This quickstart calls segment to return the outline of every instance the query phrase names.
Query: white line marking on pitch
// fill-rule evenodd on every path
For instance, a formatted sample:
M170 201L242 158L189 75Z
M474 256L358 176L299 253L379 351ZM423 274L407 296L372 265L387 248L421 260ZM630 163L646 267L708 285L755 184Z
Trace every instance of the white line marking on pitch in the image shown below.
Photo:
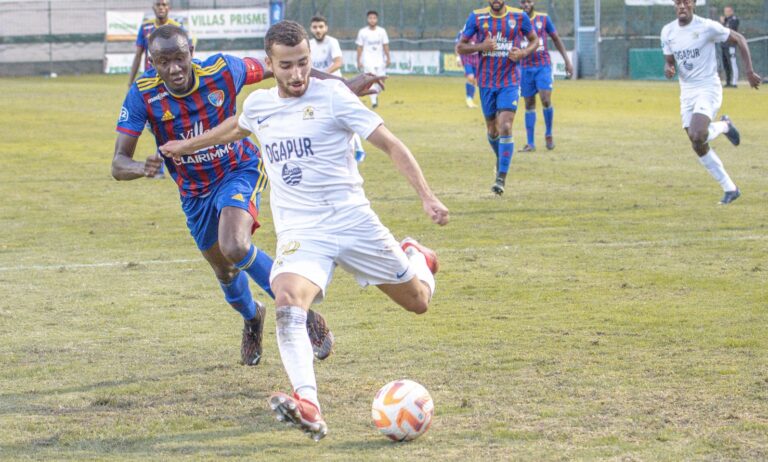
M11 267L0 267L0 272L27 270L48 270L71 269L90 268L115 267L133 265L160 265L199 262L204 261L201 259L178 259L176 260L161 260L139 261L122 261L91 263L66 263L55 265L22 265Z

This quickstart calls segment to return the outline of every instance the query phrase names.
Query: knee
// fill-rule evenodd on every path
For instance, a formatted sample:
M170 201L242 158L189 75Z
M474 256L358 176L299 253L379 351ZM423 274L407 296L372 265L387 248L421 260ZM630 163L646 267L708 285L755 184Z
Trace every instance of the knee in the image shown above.
M499 130L499 134L502 136L510 136L512 133L512 123L510 122L505 122L500 124Z
M251 244L250 241L244 240L240 240L233 238L227 239L220 239L219 244L222 255L229 261L233 263L239 262L247 256Z
M429 303L428 299L424 298L416 298L403 307L408 311L420 315L426 313L428 309Z
M688 135L690 140L694 146L694 147L703 145L707 142L708 132L707 130L689 130Z

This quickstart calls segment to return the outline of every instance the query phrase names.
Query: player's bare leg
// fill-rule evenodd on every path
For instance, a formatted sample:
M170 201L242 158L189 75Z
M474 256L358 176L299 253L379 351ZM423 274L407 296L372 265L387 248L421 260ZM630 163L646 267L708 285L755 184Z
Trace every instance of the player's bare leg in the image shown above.
M694 113L689 126L686 132L692 144L693 149L699 157L699 161L709 172L714 179L720 184L725 194L719 203L723 205L727 205L740 197L741 193L726 171L721 160L710 146L709 141L721 133L727 132L730 128L729 123L722 121L713 124L710 118L702 114ZM718 123L726 125L714 125Z
M407 237L400 243L414 270L416 276L407 282L396 284L381 284L376 286L394 301L407 310L417 314L422 314L426 312L430 301L435 289L435 280L434 275L438 270L439 266L436 253L414 239Z

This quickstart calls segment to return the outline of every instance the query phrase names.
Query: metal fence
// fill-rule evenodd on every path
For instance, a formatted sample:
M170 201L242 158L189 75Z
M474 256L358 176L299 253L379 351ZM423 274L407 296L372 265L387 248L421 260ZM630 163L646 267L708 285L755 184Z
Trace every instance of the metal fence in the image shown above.
M107 43L104 39L106 10L144 10L151 15L151 0L0 0L0 75L38 74L51 72L86 73L101 72L103 55L108 52L133 52L132 43ZM392 50L431 50L452 51L454 38L472 9L488 5L485 0L286 0L286 16L308 26L311 17L317 12L327 17L332 34L340 39L343 48L353 48L357 31L365 25L366 12L371 9L379 11L381 25L388 30ZM580 14L574 22L574 0L538 0L537 9L549 13L567 47L572 50L576 41L574 26L597 26L592 52L585 46L581 57L582 77L625 78L629 76L629 50L636 48L659 48L659 33L664 24L674 19L673 8L668 6L634 7L626 6L624 0L580 0ZM756 70L766 76L768 71L768 0L708 0L707 5L697 7L697 14L716 19L726 4L733 4L741 21L740 31L749 39ZM203 8L229 8L267 6L270 0L173 0L173 11ZM258 49L264 45L260 38L229 41L199 42L199 50ZM511 5L517 5L516 1L507 1ZM595 10L595 1L601 6Z

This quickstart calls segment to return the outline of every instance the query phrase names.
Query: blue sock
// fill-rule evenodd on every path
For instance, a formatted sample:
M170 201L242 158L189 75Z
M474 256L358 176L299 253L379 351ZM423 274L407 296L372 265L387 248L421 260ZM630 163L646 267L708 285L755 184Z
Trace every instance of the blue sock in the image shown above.
M545 122L546 129L545 136L552 136L553 117L554 109L551 105L550 107L543 109L543 114Z
M508 171L511 163L512 157L514 150L514 142L512 136L503 136L499 138L499 165L498 172L501 174L506 174Z
M489 135L487 135L487 137L488 141L491 146L496 157L496 166L498 172L499 162L499 138L498 136L494 138Z
M470 83L466 83L465 85L467 98L473 98L475 93L475 87L474 85Z
M219 283L224 293L226 301L236 310L242 315L245 320L250 320L254 318L256 314L256 306L249 288L249 284L248 279L244 273L239 272L233 281L229 284Z
M531 146L535 146L535 136L534 138L536 120L537 116L535 110L527 110L525 113L525 123L527 134L527 144Z
M268 255L251 245L249 251L244 259L234 265L238 268L247 273L268 295L274 299L274 295L270 287L269 278L273 261Z

